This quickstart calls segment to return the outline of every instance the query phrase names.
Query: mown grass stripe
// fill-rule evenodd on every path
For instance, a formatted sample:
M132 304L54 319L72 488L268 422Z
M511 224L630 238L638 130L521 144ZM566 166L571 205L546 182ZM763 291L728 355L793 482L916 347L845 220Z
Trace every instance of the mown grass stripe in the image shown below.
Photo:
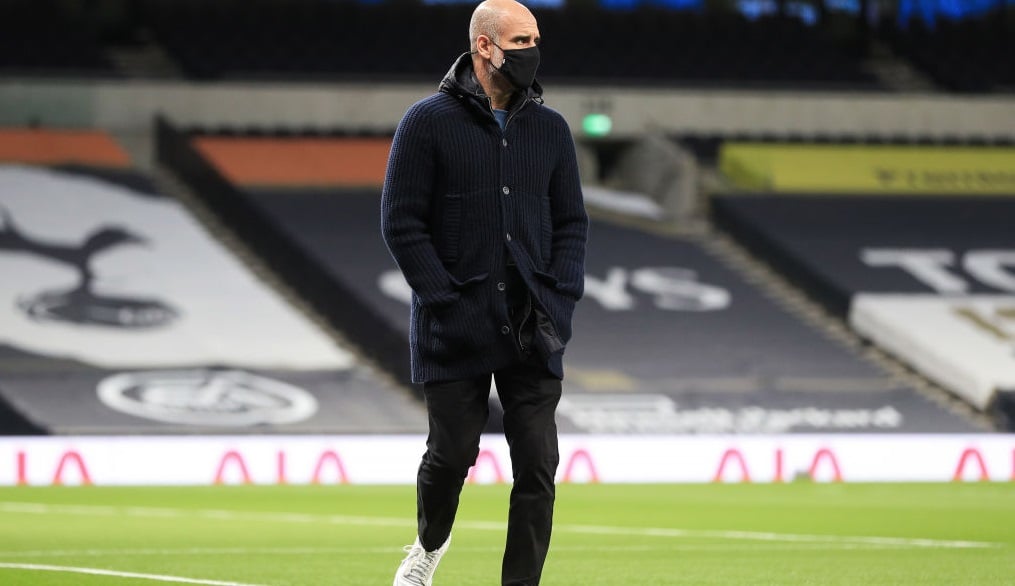
M558 532L595 535L736 540L767 542L846 544L889 546L894 547L958 549L1001 547L996 543L977 541L875 536L848 536L728 530L694 530L673 528L606 526L557 524L553 529ZM397 518L332 515L318 515L301 513L187 509L77 505L53 505L19 502L0 502L0 512L34 514L55 514L151 517L194 517L230 521L257 521L291 523L327 523L347 525L404 527L409 528L415 527L414 520ZM455 524L458 530L502 531L505 527L502 522L461 521Z

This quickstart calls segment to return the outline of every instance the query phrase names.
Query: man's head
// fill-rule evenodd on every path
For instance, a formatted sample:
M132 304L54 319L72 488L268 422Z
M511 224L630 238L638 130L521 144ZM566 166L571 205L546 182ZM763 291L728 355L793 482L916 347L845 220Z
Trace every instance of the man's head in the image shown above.
M539 61L537 46L540 38L536 19L525 6L513 0L485 0L477 6L472 16L469 30L470 46L477 75L487 91L494 88L502 92L510 92L530 85ZM489 82L493 88L486 87Z

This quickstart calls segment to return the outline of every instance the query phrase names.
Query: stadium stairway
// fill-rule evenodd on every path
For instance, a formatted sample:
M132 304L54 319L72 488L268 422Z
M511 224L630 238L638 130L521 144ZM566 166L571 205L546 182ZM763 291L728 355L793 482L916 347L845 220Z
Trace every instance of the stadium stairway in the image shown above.
M865 68L875 76L884 87L894 91L916 93L931 93L939 91L938 87L929 76L920 71L898 55L885 43L879 40L872 40L870 44L870 53L864 63Z
M147 42L106 48L105 52L108 59L123 77L134 79L180 79L184 76L178 64L170 57L162 46L153 42Z

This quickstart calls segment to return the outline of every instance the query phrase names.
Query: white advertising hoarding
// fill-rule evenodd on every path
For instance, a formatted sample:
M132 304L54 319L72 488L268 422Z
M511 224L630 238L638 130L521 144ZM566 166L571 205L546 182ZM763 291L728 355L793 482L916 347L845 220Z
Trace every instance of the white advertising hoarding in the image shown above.
M836 435L714 436L641 436L563 435L560 440L559 482L645 483L786 482L803 479L824 482L882 482L1015 481L1015 434L965 434L913 435L840 434ZM421 435L390 436L220 436L0 437L0 486L97 485L334 484L413 484L426 439ZM479 483L510 482L510 453L502 436L492 435L483 438L480 454L468 480Z

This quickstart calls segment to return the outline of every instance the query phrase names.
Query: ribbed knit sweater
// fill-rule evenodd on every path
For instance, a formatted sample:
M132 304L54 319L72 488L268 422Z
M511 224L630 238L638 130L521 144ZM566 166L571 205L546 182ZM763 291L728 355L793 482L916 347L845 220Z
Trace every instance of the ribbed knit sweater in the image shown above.
M391 253L413 291L410 315L410 352L413 383L458 380L496 371L521 359L514 329L509 319L505 288L508 262L513 261L531 293L536 310L548 318L537 331L538 346L550 372L563 379L562 354L570 335L574 304L583 295L585 250L588 222L584 208L573 139L565 119L543 103L538 82L514 98L504 130L496 122L489 101L473 75L471 57L467 52L453 64L437 93L411 106L398 126L392 145L382 197L382 234Z

